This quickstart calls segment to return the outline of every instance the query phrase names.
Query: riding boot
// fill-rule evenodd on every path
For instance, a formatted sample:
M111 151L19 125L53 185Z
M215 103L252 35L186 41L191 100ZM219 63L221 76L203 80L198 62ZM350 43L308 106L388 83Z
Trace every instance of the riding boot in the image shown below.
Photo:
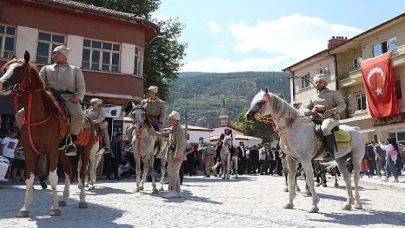
M335 146L335 142L333 134L331 134L326 136L325 135L325 139L326 153L324 157L324 159L335 159L334 155L335 149L334 151Z
M77 148L75 144L72 142L76 141L77 137L76 135L71 135L71 140L69 144L68 144L64 150L65 154L65 155L70 156L76 156L77 154Z

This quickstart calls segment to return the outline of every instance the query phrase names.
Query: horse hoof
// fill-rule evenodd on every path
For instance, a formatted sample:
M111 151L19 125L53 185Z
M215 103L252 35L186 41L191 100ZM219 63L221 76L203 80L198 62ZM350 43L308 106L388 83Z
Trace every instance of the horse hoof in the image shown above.
M135 188L133 191L133 193L135 193L140 192L139 188Z
M307 197L308 196L312 196L312 193L310 192L306 192Z
M63 207L66 206L66 201L60 201L59 200L58 205Z
M61 215L61 211L58 209L51 209L50 214L50 216L60 216Z
M41 182L41 185L42 189L47 189L47 184L45 182Z
M356 209L362 209L362 205L360 204L355 204L354 207Z
M238 176L235 176L235 179L238 179Z
M159 189L159 191L163 191L164 189L164 187L162 185Z
M318 213L319 209L317 206L312 206L306 211L309 213Z
M347 203L346 203L342 206L342 210L351 210L351 204Z
M222 180L225 180L225 177L222 177Z
M25 218L29 217L29 211L19 211L18 215L17 213L17 218Z
M288 188L287 187L283 189L284 192L288 192Z
M87 184L85 184L85 187L89 187L89 185Z
M158 189L153 189L152 194L159 194L159 193Z
M327 184L324 184L321 186L326 187L327 187Z
M293 203L288 203L282 208L287 209L293 209L294 207Z
M140 189L138 190L143 191L144 189L144 187L142 186L138 188Z
M80 202L79 204L79 208L84 209L88 208L88 204L85 202Z
M96 189L94 188L96 187L92 186L91 187L90 186L88 190L93 191Z
M336 184L335 182L334 187L338 187L339 186L337 182Z
M319 184L314 185L317 187L318 187L321 185Z
M298 188L296 188L296 192L300 192L300 189Z

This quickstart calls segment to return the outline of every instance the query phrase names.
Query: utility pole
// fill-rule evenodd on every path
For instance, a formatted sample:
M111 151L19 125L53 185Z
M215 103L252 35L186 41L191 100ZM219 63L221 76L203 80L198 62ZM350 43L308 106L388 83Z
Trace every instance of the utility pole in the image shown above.
M187 141L188 135L188 123L187 110L184 111L185 125L185 135Z

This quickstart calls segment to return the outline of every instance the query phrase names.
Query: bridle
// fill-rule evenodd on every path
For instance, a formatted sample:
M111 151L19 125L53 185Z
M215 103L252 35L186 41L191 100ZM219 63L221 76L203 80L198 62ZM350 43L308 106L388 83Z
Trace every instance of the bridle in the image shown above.
M10 88L14 94L14 105L17 116L27 127L29 141L30 145L36 154L39 155L41 154L34 144L32 136L32 131L31 127L38 126L44 124L50 120L54 112L50 112L47 118L41 121L32 123L31 121L32 107L32 98L34 93L42 92L46 88L41 88L33 90L27 90L28 85L32 82L32 77L31 75L32 67L28 62L24 64L28 64L28 68L25 70L23 79L21 83L16 83ZM22 94L28 94L28 106L26 112L27 120L18 113L18 99L24 95Z

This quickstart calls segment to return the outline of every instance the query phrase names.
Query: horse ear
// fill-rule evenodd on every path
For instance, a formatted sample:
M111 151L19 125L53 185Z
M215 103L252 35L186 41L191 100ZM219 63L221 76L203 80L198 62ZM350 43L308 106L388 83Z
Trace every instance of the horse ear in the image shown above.
M268 93L269 91L267 87L265 89L265 93Z
M29 63L30 59L30 53L26 50L25 49L24 58L25 62L28 63Z

